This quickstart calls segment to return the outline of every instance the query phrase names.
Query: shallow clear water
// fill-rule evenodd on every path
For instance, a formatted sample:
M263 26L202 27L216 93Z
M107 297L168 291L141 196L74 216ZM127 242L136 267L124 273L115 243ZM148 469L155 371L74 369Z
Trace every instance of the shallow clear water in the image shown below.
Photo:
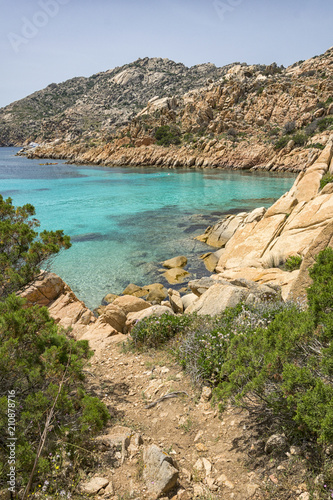
M271 174L212 170L175 170L151 168L110 168L67 165L61 160L31 160L15 156L18 148L0 148L0 193L5 197L11 197L15 205L33 203L42 229L61 229L72 237L72 248L55 257L51 269L62 277L89 307L97 307L106 293L120 293L129 282L142 285L157 281L163 282L158 271L161 261L183 253L189 258L189 270L195 277L207 273L198 256L210 250L192 237L202 233L206 227L219 219L222 214L250 210L259 206L268 206L291 187L294 179L293 175L275 176ZM47 161L59 163L53 166L43 166Z

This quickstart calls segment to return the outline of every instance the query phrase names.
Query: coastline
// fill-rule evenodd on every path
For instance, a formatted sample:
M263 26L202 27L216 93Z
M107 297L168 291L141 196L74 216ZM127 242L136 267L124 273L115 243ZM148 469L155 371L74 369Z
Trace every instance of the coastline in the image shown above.
M204 169L208 168L250 171L287 172L298 173L307 169L319 156L322 151L315 148L294 148L290 145L277 152L272 145L250 140L241 142L235 146L232 142L225 145L221 142L210 140L203 142L199 149L195 149L188 146L177 147L173 146L169 147L159 146L153 144L145 145L145 140L139 140L130 147L130 138L122 138L112 142L88 148L85 144L72 144L67 142L42 144L36 147L25 146L18 154L31 159L61 159L73 164L82 165L91 165L111 167L122 166L155 166L161 168L175 168ZM329 133L322 135L323 145L327 144Z
M96 341L104 336L129 333L132 323L150 314L162 314L169 311L173 314L186 313L209 314L213 315L218 314L226 307L232 307L242 300L261 300L261 297L269 295L281 296L283 300L302 300L311 281L308 272L309 265L320 250L333 245L333 184L329 181L323 188L321 184L322 177L333 170L333 134L316 162L304 172L299 174L291 189L267 209L256 209L249 213L234 215L223 219L200 237L203 242L206 236L221 242L216 245L217 252L208 252L208 257L215 254L216 259L212 268L205 277L189 282L190 295L187 290L181 290L182 294L169 282L171 287L168 291L161 283L158 298L150 301L141 299L148 294L142 294L143 290L149 291L149 287L138 287L133 284L119 296L113 295L107 306L100 310L100 316L96 319L93 315L65 284L60 286L65 292L56 296L56 300L51 300L49 305L51 313L58 322L67 326L72 326L78 337ZM286 262L291 256L298 256L301 263L300 268L290 271L282 269L279 265L280 261ZM41 283L30 290L31 302L36 302L38 287L44 290L45 284ZM174 268L176 274L186 273L185 264L177 264ZM139 309L126 309L127 302L133 305L139 299ZM118 305L125 308L127 312L120 315ZM40 295L45 298L46 294L43 290ZM143 316L138 313L144 310Z

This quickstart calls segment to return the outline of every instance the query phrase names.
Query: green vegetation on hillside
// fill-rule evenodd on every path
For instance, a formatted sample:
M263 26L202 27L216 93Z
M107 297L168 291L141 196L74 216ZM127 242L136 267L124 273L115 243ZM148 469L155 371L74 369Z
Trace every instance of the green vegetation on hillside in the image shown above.
M311 447L311 453L315 452L317 466L332 469L329 457L323 451L333 444L333 250L328 248L319 254L310 273L313 283L308 290L308 307L298 303L268 302L253 306L240 305L233 309L226 310L222 315L213 317L191 315L175 318L162 317L147 319L133 328L132 337L135 346L158 346L168 341L179 362L191 375L196 383L213 385L215 401L223 406L229 401L246 408L262 420L272 419L275 428L285 433L290 443ZM332 478L329 474L326 480L332 486ZM299 267L300 259L292 263Z

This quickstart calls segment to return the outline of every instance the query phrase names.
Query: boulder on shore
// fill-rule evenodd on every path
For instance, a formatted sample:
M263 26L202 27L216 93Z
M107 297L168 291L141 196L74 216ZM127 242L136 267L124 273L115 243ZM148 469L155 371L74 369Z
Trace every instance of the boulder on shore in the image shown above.
M180 268L184 267L187 263L187 258L184 256L179 256L175 257L165 261L162 263L163 267L170 269L175 268Z
M168 283L173 284L178 284L183 283L188 276L190 276L190 273L189 273L185 270L179 267L175 267L175 268L170 269L164 273L163 274L163 275L168 282Z

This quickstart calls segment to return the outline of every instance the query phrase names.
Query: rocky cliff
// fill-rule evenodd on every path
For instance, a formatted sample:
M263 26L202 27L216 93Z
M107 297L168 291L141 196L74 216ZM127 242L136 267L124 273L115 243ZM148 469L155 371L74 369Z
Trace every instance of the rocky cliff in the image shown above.
M329 49L326 53L288 67L235 64L218 69L211 65L189 68L167 61L146 59L95 78L97 83L79 99L50 119L44 117L39 124L43 128L31 136L29 123L23 120L17 130L26 130L20 138L12 139L12 143L27 142L33 139L44 144L27 152L29 157L65 158L78 163L112 165L155 165L165 167L203 168L207 167L301 171L313 164L326 144L333 126L333 49ZM24 100L2 110L0 114L0 136L3 144L9 144L15 127L10 124L17 119L16 107L24 104ZM107 108L104 91L107 80L111 89ZM139 107L133 104L134 94ZM161 70L166 64L169 70ZM33 98L43 99L41 94Z

